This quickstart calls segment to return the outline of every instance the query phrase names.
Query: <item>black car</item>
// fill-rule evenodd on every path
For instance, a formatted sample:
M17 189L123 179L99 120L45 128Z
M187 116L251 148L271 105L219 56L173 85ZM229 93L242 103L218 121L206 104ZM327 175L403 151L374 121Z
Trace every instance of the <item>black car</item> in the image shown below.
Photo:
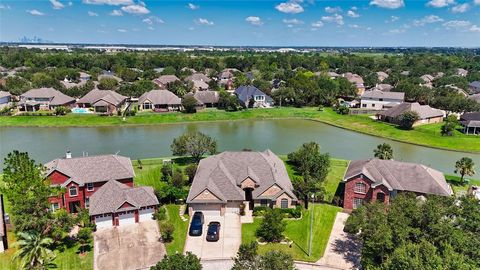
M192 236L201 236L202 234L202 230L204 222L204 216L202 212L195 212L192 219L189 231L189 235Z
M220 222L210 222L208 226L206 240L210 242L218 241L219 240L220 228Z

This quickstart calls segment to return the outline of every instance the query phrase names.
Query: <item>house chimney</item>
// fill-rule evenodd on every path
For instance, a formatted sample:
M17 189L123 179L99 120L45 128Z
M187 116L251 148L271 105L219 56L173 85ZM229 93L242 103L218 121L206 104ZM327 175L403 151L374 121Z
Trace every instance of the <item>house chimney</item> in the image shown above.
M72 158L72 154L71 154L70 150L67 150L65 158L67 159L71 159Z

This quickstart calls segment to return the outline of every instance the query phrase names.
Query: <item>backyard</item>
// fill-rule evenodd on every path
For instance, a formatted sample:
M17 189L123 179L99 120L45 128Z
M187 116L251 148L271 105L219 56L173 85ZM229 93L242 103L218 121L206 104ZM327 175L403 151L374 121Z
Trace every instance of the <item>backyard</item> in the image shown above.
M318 261L324 254L336 215L341 209L341 208L325 204L311 204L309 210L303 210L302 218L297 220L293 219L286 220L286 228L284 236L294 242L291 246L284 244L277 243L265 244L260 244L258 249L261 255L271 250L281 250L291 255L296 260L312 262ZM259 226L261 222L261 218L254 218L254 223L248 224L242 224L242 243L248 243L252 241L256 241L255 231ZM313 211L313 234L311 256L308 256L308 250L310 231L310 220Z
M97 126L132 125L152 125L170 123L209 121L228 121L248 119L280 119L291 118L308 119L371 135L414 144L437 148L468 152L480 152L480 141L474 136L466 136L458 130L454 130L454 136L441 136L440 131L441 124L430 124L416 127L412 130L403 130L393 125L373 120L367 115L339 115L330 108L320 111L316 108L303 108L283 107L270 109L255 109L233 112L229 112L213 109L204 110L194 114L188 114L176 112L168 113L140 113L132 117L127 117L124 122L122 117L115 116L107 117L95 115L83 115L69 114L65 116L0 116L0 126Z

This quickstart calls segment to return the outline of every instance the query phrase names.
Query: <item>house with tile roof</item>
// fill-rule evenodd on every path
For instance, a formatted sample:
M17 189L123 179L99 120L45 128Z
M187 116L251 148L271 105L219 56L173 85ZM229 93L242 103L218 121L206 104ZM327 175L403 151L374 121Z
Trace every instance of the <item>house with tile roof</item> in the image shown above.
M162 75L152 81L162 89L167 89L169 85L170 84L180 80L177 76L173 75Z
M186 94L184 97L191 96L193 95L197 102L197 109L210 108L219 106L218 105L219 100L219 96L220 96L218 91L213 91L208 90L204 91L197 91L194 93L191 92Z
M70 107L74 105L75 99L71 97L66 95L59 91L53 88L39 88L35 89L31 89L20 96L20 100L18 104L19 111L29 111L48 110L52 110L60 106Z
M165 111L176 111L181 109L181 99L177 96L171 92L167 90L152 90L145 93L139 98L138 102L139 106L139 110L144 110Z
M93 108L96 113L108 114L112 114L117 112L121 110L127 99L127 97L120 94L112 90L105 90L93 89L84 96L77 101L77 106L84 108Z
M412 192L420 196L427 195L450 196L453 194L452 188L448 185L442 172L431 168L421 164L402 162L393 160L382 160L374 158L374 159L359 160L351 161L344 176L343 181L345 185L343 201L343 207L348 210L355 209L366 203L375 201L382 202L386 204L399 193L404 192Z
M412 126L416 126L424 124L437 123L442 122L445 115L445 113L441 110L433 108L428 105L421 105L417 102L413 103L404 102L378 114L377 117L383 121L392 123L397 124L397 120L399 116L405 112L412 111L418 113L419 119Z
M237 152L225 152L202 159L199 164L187 198L190 213L201 211L207 215L224 215L224 213L240 213L241 205L245 205L245 211L250 212L254 206L263 206L285 208L292 208L297 204L298 200L294 193L292 184L283 161L270 150L260 152L245 151Z
M77 212L79 208L88 208L90 204L90 197L106 183L111 180L117 181L121 184L129 187L133 187L133 179L135 175L130 158L117 155L104 155L80 157L72 157L71 153L67 152L66 157L53 160L45 164L46 169L45 176L49 179L52 186L61 188L65 192L57 196L53 196L49 198L52 210L63 208L72 213Z
M342 77L346 78L349 82L355 85L358 96L363 94L365 90L364 81L362 77L360 75L349 72L342 74Z

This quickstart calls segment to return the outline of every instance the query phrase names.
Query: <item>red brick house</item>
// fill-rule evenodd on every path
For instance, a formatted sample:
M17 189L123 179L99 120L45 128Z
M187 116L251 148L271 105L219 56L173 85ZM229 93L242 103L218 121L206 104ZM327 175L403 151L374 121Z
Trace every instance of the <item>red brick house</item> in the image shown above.
M151 187L134 187L134 172L130 158L116 155L106 155L72 158L69 151L64 159L56 159L47 163L47 177L51 180L51 185L63 188L65 192L58 196L49 197L52 211L63 207L70 213L75 213L80 208L88 208L92 220L99 228L131 224L150 219L159 203Z
M373 201L380 201L388 204L391 198L395 197L398 192L414 192L419 195L433 194L443 196L449 196L453 194L452 190L445 180L443 173L421 164L402 162L391 160L368 159L366 160L358 160L350 162L343 180L345 184L344 198L343 207L348 210L355 209L365 203Z

